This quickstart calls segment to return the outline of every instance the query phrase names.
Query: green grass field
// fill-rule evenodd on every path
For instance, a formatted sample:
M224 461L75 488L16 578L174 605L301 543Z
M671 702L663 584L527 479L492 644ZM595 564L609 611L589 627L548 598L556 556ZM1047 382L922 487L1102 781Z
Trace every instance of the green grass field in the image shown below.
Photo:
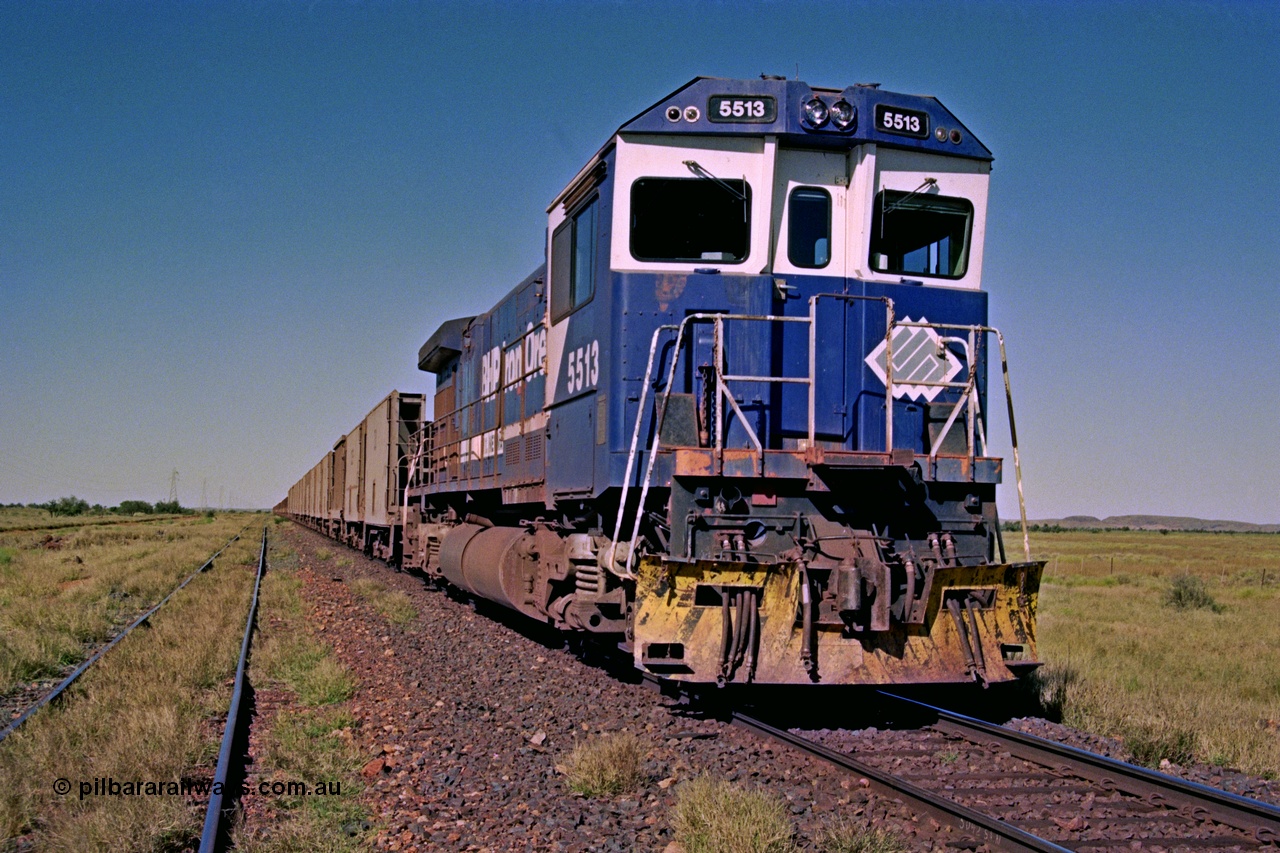
M1040 598L1039 639L1041 657L1049 663L1041 672L1049 705L1059 705L1064 722L1093 732L1121 737L1141 762L1155 764L1163 757L1180 764L1195 759L1274 777L1280 774L1280 554L1280 535L1133 531L1031 533L1034 556L1048 560ZM1169 603L1175 585L1208 593L1199 606L1179 607Z

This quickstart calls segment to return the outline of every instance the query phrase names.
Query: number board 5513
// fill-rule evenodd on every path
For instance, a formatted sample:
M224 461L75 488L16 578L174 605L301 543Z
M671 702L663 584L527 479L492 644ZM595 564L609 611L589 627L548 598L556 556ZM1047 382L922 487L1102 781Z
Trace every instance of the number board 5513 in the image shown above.
M714 95L708 99L707 116L710 121L720 123L773 123L777 116L776 102L772 96Z
M928 114L921 111L897 107L885 104L877 104L875 110L875 127L880 132L922 139L927 138L930 132Z

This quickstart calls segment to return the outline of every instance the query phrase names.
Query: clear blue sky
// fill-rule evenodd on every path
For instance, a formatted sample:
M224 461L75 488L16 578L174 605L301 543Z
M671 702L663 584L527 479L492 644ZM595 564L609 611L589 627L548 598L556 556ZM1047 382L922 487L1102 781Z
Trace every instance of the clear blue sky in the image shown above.
M431 392L431 377L416 370L416 350L441 320L486 309L540 261L546 204L620 123L694 76L784 74L829 87L861 82L940 97L995 153L985 277L994 321L1009 339L1030 516L1140 512L1280 522L1280 296L1280 5L1267 3L399 2L0 2L0 502L43 500L72 493L96 502L165 498L176 467L181 501L269 506L390 388ZM1016 508L1011 484L1000 501L1007 518Z

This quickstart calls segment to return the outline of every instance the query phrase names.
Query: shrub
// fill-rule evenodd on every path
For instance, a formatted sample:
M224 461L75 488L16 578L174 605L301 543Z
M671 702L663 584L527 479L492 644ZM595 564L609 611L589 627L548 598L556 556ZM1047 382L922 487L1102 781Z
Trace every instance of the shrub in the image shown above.
M1165 594L1165 604L1180 609L1191 609L1208 608L1216 612L1220 612L1221 608L1209 593L1205 583L1200 577L1188 574L1179 574L1172 579L1171 585Z
M786 816L782 803L764 792L739 789L726 782L703 776L682 785L679 791L674 820L675 837L686 853L788 853L795 849L792 843L793 828Z
M591 797L616 795L635 788L644 780L641 770L642 752L639 741L630 733L606 734L594 741L577 745L568 759L565 770L568 776L568 785L571 790Z
M862 828L841 819L834 824L825 828L820 835L819 846L824 853L906 853L908 846L900 836L889 830L870 828Z
M37 506L47 511L53 516L72 516L79 515L89 512L90 506L87 501L73 496L69 496L50 501Z
M145 501L137 500L126 500L121 502L114 511L122 515L147 514L152 514L154 510L151 504Z
M1174 726L1132 723L1123 734L1123 741L1131 754L1134 762L1150 768L1158 768L1163 758L1174 764L1184 765L1193 762L1197 736L1189 730Z
M1031 691L1033 704L1038 715L1056 722L1062 722L1068 706L1076 692L1073 688L1080 680L1078 671L1069 665L1054 665L1050 664L1033 671L1025 679L1026 688Z

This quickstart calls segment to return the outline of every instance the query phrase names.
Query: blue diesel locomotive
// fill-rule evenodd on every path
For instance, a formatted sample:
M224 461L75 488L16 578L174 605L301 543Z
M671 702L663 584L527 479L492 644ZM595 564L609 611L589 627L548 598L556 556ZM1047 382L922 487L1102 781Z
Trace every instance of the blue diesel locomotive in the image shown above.
M486 314L447 321L420 348L419 367L436 375L433 419L401 450L402 509L394 558L411 568L565 630L614 635L643 669L669 679L702 683L867 684L1009 681L1037 666L1034 618L1043 563L1031 561L1024 533L1021 561L1006 558L994 501L1003 461L987 454L987 357L998 355L1009 399L1003 340L990 326L981 277L991 152L935 98L890 93L873 84L827 89L767 76L759 80L697 78L622 125L548 207L546 261Z

